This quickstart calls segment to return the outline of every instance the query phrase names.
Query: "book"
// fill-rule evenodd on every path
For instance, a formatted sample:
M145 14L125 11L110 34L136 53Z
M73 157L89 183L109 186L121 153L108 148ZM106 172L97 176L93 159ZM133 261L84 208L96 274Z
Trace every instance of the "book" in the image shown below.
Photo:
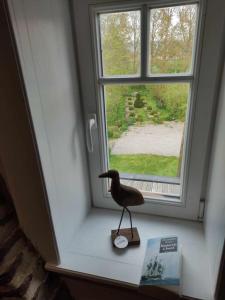
M181 278L181 253L177 235L168 237L160 237L149 239L147 242L147 247L141 275L140 286L148 285L151 286L158 286L180 294Z

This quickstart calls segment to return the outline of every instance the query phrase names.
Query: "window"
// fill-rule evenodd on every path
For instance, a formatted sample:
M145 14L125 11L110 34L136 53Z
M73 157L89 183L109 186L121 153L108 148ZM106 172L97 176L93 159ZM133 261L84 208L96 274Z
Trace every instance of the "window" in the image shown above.
M105 157L108 158L105 164L106 169L118 169L126 184L138 187L147 198L157 197L162 200L170 197L171 201L180 199L182 192L181 182L184 170L183 162L187 141L185 134L188 123L187 113L193 90L194 79L192 78L195 61L194 56L196 44L195 42L198 8L197 4L191 4L156 8L142 7L132 10L101 12L96 14L97 28L96 44L98 61L98 78L100 82L99 88L105 113L103 120L106 125L106 138ZM144 17L147 25L141 25ZM131 179L135 176L136 180Z
M205 85L206 81L215 92L216 83L213 78L213 73L202 71L208 62L207 55L202 55L202 49L210 50L210 38L203 41L205 6L205 1L162 1L137 1L106 3L91 4L89 13L84 16L80 25L88 29L92 42L91 46L78 32L78 39L88 46L82 49L78 42L78 52L82 53L80 63L84 107L86 122L86 132L89 155L93 205L99 207L116 208L108 191L110 182L99 180L97 175L108 169L117 168L120 172L122 181L141 190L146 200L145 205L134 209L140 212L195 219L198 217L207 148L207 144L213 105L213 93L206 92ZM217 65L212 61L211 67Z

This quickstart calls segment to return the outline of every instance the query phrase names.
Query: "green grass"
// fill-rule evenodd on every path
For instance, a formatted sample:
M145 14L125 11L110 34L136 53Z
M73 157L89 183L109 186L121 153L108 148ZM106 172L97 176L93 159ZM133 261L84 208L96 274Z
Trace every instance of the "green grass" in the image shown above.
M110 155L109 159L110 165L110 169L116 169L120 172L134 174L140 174L151 175L162 176L175 177L177 176L177 172L179 160L177 157L173 156L146 155L145 154L129 155Z

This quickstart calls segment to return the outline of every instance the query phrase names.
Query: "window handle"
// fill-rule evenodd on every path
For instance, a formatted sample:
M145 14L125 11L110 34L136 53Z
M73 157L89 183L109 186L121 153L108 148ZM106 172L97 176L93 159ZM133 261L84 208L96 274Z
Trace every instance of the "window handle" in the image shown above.
M86 141L88 152L93 152L94 148L93 150L93 129L96 129L97 127L97 123L96 114L88 114L88 116L86 128Z

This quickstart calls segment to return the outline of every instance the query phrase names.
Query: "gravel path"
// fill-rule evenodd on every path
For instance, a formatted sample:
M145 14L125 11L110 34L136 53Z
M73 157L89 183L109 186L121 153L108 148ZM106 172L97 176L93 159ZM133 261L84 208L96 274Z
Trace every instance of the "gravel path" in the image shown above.
M150 124L142 126L131 126L128 131L123 133L119 139L115 140L111 143L111 153L119 155L120 154L153 154L167 156L179 156L181 143L183 132L184 124L180 122L167 122L167 123L156 125Z

